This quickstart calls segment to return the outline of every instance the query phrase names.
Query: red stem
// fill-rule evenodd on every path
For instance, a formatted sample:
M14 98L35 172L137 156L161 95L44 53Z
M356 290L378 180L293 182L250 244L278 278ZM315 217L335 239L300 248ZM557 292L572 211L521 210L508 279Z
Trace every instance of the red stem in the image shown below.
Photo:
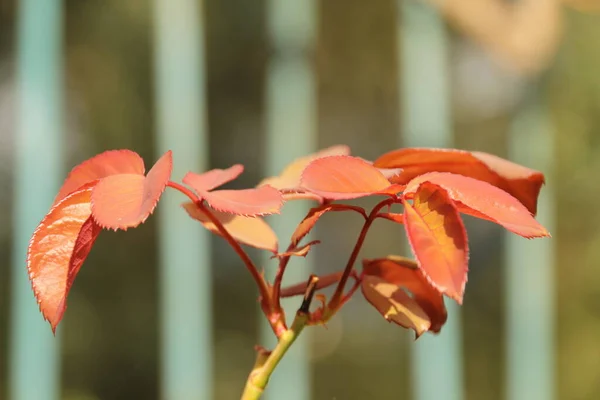
M261 303L263 311L267 317L275 334L279 337L285 327L280 325L281 322L279 317L275 318L271 318L273 307L273 299L269 288L264 278L260 273L248 255L239 244L231 235L214 214L205 206L200 198L188 188L176 182L168 181L167 186L177 190L185 195L193 201L202 213L204 213L215 226L224 238L238 255L247 268L256 283L258 287L261 298Z
M385 206L390 205L398 201L396 198L389 198L377 204L372 210L362 228L357 241L348 261L342 276L328 305L328 308L333 311L337 310L342 303L342 297L345 285L352 271L369 229L374 220L376 219L379 212Z

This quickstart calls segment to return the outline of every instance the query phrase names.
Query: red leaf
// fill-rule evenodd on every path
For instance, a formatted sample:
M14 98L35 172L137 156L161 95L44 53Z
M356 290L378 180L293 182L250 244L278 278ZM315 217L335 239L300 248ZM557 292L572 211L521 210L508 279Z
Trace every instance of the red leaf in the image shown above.
M381 171L365 161L357 157L345 156L330 156L315 160L308 165L302 174L301 187L325 198L336 200L357 198L377 194L383 194L394 195L402 190L398 186L392 185Z
M448 173L428 173L413 179L406 187L405 194L409 195L415 191L422 182L430 182L446 190L450 197L456 204L460 212L483 218L504 226L507 230L527 238L551 236L547 230L535 220L529 211L516 199L506 192L485 182L459 175Z
M271 228L262 218L241 216L218 212L219 211L212 211L215 216L224 226L234 239L241 243L257 248L267 250L276 253L278 250L278 242L277 237ZM195 203L189 202L182 205L191 217L201 222L204 227L214 233L221 236L221 234L217 228L203 212L199 209Z
M201 196L200 192L205 192L210 191L235 179L243 172L244 168L242 164L237 164L225 169L214 169L201 174L197 174L189 171L183 178L183 183L193 188Z
M258 186L268 184L280 190L291 189L297 189L300 185L301 176L304 169L314 160L319 158L337 155L349 155L350 151L349 147L344 145L337 145L322 150L318 152L295 160L285 168L279 176L264 179Z
M253 189L235 190L219 190L211 192L199 191L198 194L213 208L219 211L226 212L238 215L253 216L279 213L283 203L283 198L280 192L276 189L268 185Z
M146 177L138 174L122 174L112 175L100 180L93 190L92 195L92 210L93 216L97 223L105 228L114 229L125 229L137 226L145 221L154 210L170 178L172 167L172 154L169 150L154 165Z
M330 211L346 211L351 210L360 213L366 220L367 216L362 208L356 206L341 204L328 204L318 207L312 208L304 219L300 223L292 235L291 244L295 246L311 231L321 216Z
M447 295L461 304L467 279L468 263L468 249L466 232L459 214L452 201L444 189L429 183L423 183L414 194L413 206L404 201L404 211L405 227L411 247L421 269L427 279L439 292Z
M535 215L537 208L537 200L541 187L544 182L544 177L542 173L522 166L490 154L481 152L473 152L451 149L419 148L406 148L389 152L376 159L373 166L384 168L403 168L402 174L390 180L395 183L404 184L416 177L429 172L449 172L471 177L491 184L507 192L519 200L531 212Z
M388 322L393 322L406 328L413 329L416 333L417 338L430 329L431 323L428 316L415 300L410 297L403 289L376 276L365 275L361 283L361 289L364 296L382 315Z
M34 293L44 317L50 323L54 333L65 312L67 296L78 272L91 249L93 244L101 229L91 217L91 211L90 202L93 183L82 187L63 198L52 208L35 230L29 244L27 259L27 267Z
M396 285L405 289L412 293L413 298L428 316L431 324L430 331L438 333L447 319L447 313L442 295L429 283L415 261L403 257L395 256L389 256L385 258L366 260L363 261L363 270L364 274L378 277L389 283Z
M54 201L53 205L55 205L64 197L88 183L111 175L120 174L136 174L143 175L145 171L142 158L135 152L128 150L110 150L97 155L85 161L73 168L67 177Z

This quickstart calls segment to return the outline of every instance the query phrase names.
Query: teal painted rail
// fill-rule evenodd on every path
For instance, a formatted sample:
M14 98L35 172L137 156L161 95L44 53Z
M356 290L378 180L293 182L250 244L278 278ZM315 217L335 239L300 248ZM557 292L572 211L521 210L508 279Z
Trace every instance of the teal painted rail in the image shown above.
M33 0L18 1L17 18L17 90L18 94L14 159L14 231L13 266L11 288L12 293L9 356L9 400L50 400L59 398L60 367L59 356L59 335L54 338L48 325L41 317L28 280L25 264L28 241L36 226L47 212L64 178L63 150L64 146L63 130L62 51L62 2L58 0L39 1Z
M506 398L510 400L551 400L555 398L554 360L554 275L555 271L554 248L554 239L539 239L531 241L514 235L507 235L505 265L507 284L506 304L507 322L506 342L507 356L506 370L507 382ZM550 119L537 88L531 87L531 92L515 116L509 137L509 155L511 160L542 171L550 178L547 185L542 190L539 201L538 219L551 233L555 233L555 208L552 195L553 145L553 132Z
M186 199L167 190L159 208L159 234L161 313L161 361L162 399L174 400L212 399L212 316L211 263L208 233L198 224L191 220L179 205ZM202 3L195 0L154 0L155 61L155 81L157 105L156 111L158 120L156 136L157 155L172 149L175 161L173 179L180 180L188 170L202 172L208 169L208 141L206 123L204 27Z
M417 2L399 0L397 4L399 13L398 40L399 65L401 69L400 90L403 107L401 111L402 120L400 140L405 147L452 147L453 136L450 111L448 39L444 23L433 9ZM439 336L427 336L412 344L413 398L417 400L435 400L439 399L458 400L463 399L463 381L461 313L459 308L453 301L446 301L449 317L446 325Z
M269 43L273 50L268 66L266 93L266 147L267 151L266 176L276 175L291 161L315 151L317 146L316 123L316 96L315 81L310 59L316 28L316 3L311 0L299 0L287 1L271 0L267 2ZM265 393L267 399L306 400L311 398L310 369L308 357L308 339L310 332L306 330L290 350L274 374ZM280 246L285 246L298 222L302 220L309 208L301 202L291 202L286 204L284 214L271 218L270 222L281 241ZM292 260L286 271L285 283L296 283L307 278L312 269L309 255L308 259ZM264 317L260 314L262 331L261 342L272 347L275 343L272 331L264 321ZM293 316L299 305L298 298L282 301L288 317ZM272 278L275 270L268 270ZM301 267L295 263L302 263Z

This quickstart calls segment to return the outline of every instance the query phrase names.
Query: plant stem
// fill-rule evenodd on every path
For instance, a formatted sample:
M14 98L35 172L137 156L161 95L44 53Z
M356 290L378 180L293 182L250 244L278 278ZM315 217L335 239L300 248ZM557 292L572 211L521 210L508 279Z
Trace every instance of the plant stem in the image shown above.
M262 395L274 370L288 350L300 334L309 321L309 308L316 290L318 279L315 275L311 275L308 281L307 287L302 304L298 310L295 318L290 328L283 333L279 338L277 345L272 352L268 353L261 349L258 351L257 360L253 369L249 375L241 400L258 400Z
M377 204L372 210L364 223L356 243L345 268L342 276L323 316L325 321L329 319L332 316L342 303L342 297L346 282L350 276L359 253L361 249L369 229L374 220L376 219L379 212L383 207L390 205L398 201L396 198L389 198Z
M232 236L215 215L203 204L202 199L195 194L191 190L180 184L175 182L169 181L166 185L181 192L193 201L201 212L204 213L215 226L224 238L238 255L247 268L258 287L261 299L261 307L267 318L274 332L278 337L286 329L284 321L278 316L273 316L273 300L270 289L267 284L263 276L259 272L251 259L236 240Z

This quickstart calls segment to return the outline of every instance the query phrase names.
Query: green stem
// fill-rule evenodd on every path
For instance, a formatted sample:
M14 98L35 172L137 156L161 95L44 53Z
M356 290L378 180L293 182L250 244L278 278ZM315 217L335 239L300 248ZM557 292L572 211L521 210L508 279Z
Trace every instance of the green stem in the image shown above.
M274 370L288 350L308 323L310 315L309 309L318 281L318 277L311 275L303 301L290 328L283 333L279 337L277 346L269 353L263 349L259 349L255 365L248 378L241 400L258 400L262 395Z

